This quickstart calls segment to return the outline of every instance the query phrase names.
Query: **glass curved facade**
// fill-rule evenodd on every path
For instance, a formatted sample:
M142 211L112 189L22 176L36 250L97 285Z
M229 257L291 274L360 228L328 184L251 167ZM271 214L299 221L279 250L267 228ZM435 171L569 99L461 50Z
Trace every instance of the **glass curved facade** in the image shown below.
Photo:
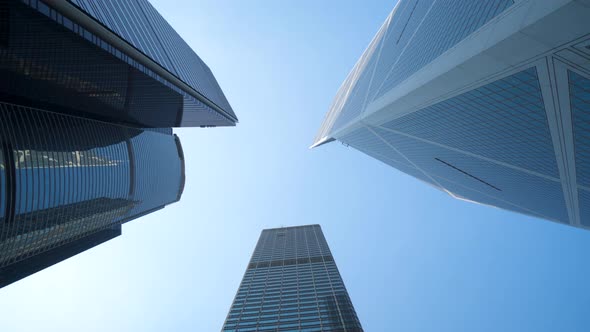
M168 130L142 130L48 112L42 110L0 102L0 194L0 286L7 281L3 272L12 264L21 263L33 257L114 227L178 200L184 186L184 162L178 138Z
M190 48L159 15L147 1L102 1L89 3L78 10L74 13L56 9L61 2L46 3L39 0L1 2L0 9L4 28L0 29L0 74L3 78L0 91L5 96L3 100L72 115L135 127L234 126L237 119L211 72ZM116 31L103 35L93 30L103 26L86 16L91 13L108 21L105 26ZM150 17L159 17L159 24L168 27L164 35L151 26L151 19L144 17L144 10L151 13ZM116 43L119 37L131 44L127 49ZM166 40L172 38L172 44L160 45L159 39ZM169 53L182 52L182 57L171 57ZM93 27L79 23L88 21L95 22ZM142 57L132 52L132 46L136 47ZM175 67L183 68L182 75L176 73ZM157 64L149 65L149 58ZM83 6L83 2L78 1L77 5ZM101 8L94 11L87 8Z

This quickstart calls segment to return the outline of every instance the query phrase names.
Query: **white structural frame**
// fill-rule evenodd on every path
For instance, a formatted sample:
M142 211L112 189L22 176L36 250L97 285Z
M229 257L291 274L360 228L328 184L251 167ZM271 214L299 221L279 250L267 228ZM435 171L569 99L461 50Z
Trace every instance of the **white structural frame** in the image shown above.
M382 137L373 128L392 132L507 167L552 181L561 183L570 225L590 229L581 224L578 190L590 190L577 184L573 127L569 96L568 70L590 78L590 49L586 48L590 43L590 0L515 0L514 4L463 40L377 99L369 103L366 95L361 113L345 125L335 130L327 136L318 138L312 148L334 139L338 140L360 128L365 127L436 184L436 179L419 168ZM383 127L385 123L532 67L536 67L559 173L559 179L496 160L447 146ZM520 209L531 211L530 215L547 219L552 219L512 203L503 201ZM391 21L394 12L399 7L399 3L387 20ZM371 84L376 70L371 69ZM460 198L440 186L444 190L456 198ZM338 114L329 114L332 118ZM329 124L328 117L324 124Z

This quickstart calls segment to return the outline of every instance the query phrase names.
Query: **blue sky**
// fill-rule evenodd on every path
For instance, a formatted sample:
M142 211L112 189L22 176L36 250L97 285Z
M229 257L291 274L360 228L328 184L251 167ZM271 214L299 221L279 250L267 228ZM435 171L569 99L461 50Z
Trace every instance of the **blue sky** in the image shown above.
M0 331L219 331L225 318L262 228L317 223L321 224L365 331L588 331L590 324L590 291L590 232L454 199L382 163L336 142L313 150L308 149L340 84L392 9L396 1L177 1L151 0L154 5L211 68L241 121L236 128L178 129L187 159L187 183L181 202L125 225L120 237L0 290Z

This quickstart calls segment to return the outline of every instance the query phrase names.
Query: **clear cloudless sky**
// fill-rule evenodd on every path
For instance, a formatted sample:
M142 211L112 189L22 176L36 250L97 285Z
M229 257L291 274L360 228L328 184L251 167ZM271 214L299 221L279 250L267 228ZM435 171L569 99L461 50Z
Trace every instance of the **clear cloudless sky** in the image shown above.
M355 150L337 142L312 150L308 149L337 90L392 8L396 1L299 0L287 1L152 0L153 4L211 68L239 118L238 127L209 129L189 128L176 130L182 141L186 158L186 189L180 202L123 226L124 235L0 290L0 331L220 331L261 230L265 228L317 223L321 224L365 331L536 331L590 331L590 232L467 202L460 201Z

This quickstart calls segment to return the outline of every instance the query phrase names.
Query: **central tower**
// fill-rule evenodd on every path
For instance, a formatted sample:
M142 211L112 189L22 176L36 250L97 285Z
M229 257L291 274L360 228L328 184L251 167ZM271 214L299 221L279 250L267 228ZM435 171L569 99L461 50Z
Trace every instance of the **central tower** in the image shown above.
M319 225L302 226L270 229L263 230L224 325L223 331L335 331L358 332L363 330L329 248Z

